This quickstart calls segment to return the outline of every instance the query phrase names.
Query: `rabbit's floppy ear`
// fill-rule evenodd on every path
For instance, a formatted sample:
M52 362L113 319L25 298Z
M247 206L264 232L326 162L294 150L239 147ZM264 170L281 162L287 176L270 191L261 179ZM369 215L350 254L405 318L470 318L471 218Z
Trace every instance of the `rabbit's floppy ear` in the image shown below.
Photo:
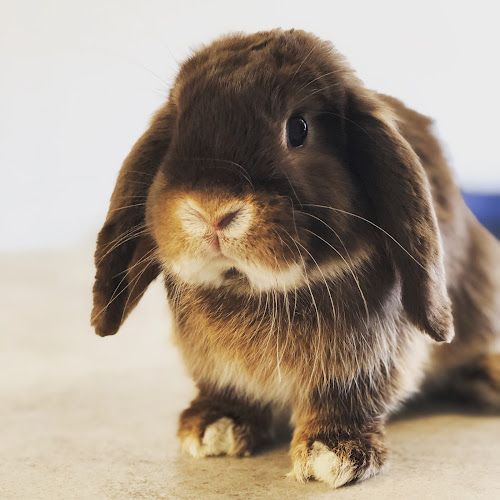
M105 336L115 334L128 314L135 306L152 280L156 278L160 271L158 263L154 260L155 244L147 229L145 219L145 204L150 187L168 148L170 137L171 118L167 105L155 115L149 128L137 142L125 160L121 169L112 195L106 220L98 236L95 254L96 275L93 290L93 308L91 316L91 323L98 335Z
M401 280L403 306L413 324L435 340L449 342L454 336L453 320L450 301L447 292L441 240L427 176L418 156L398 131L385 104L377 96L358 90L348 95L345 123L348 159L350 166L362 182L375 212L376 222L388 237L388 246Z

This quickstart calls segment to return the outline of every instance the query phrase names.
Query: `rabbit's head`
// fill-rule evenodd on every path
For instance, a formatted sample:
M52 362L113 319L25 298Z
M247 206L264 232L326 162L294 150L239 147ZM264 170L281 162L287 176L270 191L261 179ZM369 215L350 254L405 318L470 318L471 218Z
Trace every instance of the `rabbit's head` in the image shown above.
M374 93L366 89L330 44L302 31L275 31L225 37L198 51L182 65L165 106L155 116L150 127L131 152L120 173L106 222L98 238L96 257L97 268L93 322L99 335L113 334L161 268L174 279L188 286L221 288L241 294L279 292L307 286L311 281L329 278L369 259L390 258L401 285L402 302L411 322L437 340L449 340L453 334L450 304L446 291L440 238L426 175L416 154L398 131L386 104Z

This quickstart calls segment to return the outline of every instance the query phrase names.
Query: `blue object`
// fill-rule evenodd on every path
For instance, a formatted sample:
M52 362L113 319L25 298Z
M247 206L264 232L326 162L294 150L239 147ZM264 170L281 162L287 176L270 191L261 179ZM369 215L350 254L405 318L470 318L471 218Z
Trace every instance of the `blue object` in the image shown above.
M467 193L463 193L464 198L466 203L481 223L486 227L494 234L498 237L500 237L500 194L489 194Z

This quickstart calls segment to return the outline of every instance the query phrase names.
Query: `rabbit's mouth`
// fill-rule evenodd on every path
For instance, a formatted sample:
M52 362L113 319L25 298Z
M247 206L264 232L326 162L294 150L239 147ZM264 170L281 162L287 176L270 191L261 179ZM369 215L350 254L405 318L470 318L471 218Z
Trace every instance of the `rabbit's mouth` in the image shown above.
M290 210L289 200L267 195L253 193L237 196L231 195L225 190L172 190L167 193L153 189L148 213L150 226L157 245L159 259L167 273L185 283L193 285L214 287L227 286L237 286L248 291L261 291L275 289L289 289L300 285L303 280L303 261L293 242L295 222Z
M224 280L228 281L239 280L244 279L245 277L239 270L232 266L229 270L225 271L224 276Z

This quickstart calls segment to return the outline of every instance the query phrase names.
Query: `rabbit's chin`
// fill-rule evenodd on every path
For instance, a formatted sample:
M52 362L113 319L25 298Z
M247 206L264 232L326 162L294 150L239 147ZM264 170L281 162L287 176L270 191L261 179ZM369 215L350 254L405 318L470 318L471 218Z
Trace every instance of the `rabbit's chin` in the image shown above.
M292 264L286 268L274 269L257 264L245 262L239 262L224 256L208 259L209 260L185 257L174 260L163 266L167 273L171 273L187 284L214 287L229 286L233 285L238 288L258 292L273 290L287 291L298 287L304 284L304 276L303 267L298 264Z
M224 255L208 258L180 257L163 262L163 267L166 273L189 285L212 287L232 287L236 290L245 293L259 293L274 290L280 292L296 291L300 288L319 282L325 283L329 280L339 279L347 275L353 276L369 262L372 254L371 250L364 249L350 255L349 261L335 258L307 270L304 263L292 263L287 266L276 269L260 264L232 258Z

